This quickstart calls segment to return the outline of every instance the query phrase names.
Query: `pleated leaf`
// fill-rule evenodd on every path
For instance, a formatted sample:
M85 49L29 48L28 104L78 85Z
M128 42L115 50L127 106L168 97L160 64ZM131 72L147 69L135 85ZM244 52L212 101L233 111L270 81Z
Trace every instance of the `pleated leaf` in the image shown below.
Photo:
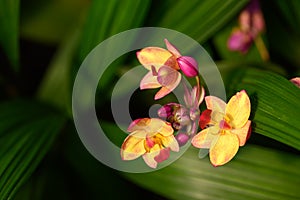
M300 183L300 174L299 170L300 164L300 156L249 144L240 149L236 157L229 163L220 167L213 167L207 158L199 160L197 155L198 149L191 147L181 158L171 165L161 170L154 172L142 174L125 174L126 177L138 184L169 199L228 199L232 200L249 199L296 199L300 197L300 192L298 187Z
M78 55L75 66L75 72L89 52L101 42L109 37L126 30L139 27L143 21L147 13L150 2L149 0L126 0L122 1L114 0L110 1L101 0L97 1L92 1L88 15L83 31L79 46L79 50ZM116 73L116 69L124 59L126 57L123 57L109 66L106 72L102 77L100 81L101 83L100 87L103 89L110 85L109 82L114 77ZM111 54L111 52L102 52L105 54ZM130 41L128 44L130 45Z
M0 44L11 64L14 70L17 70L19 65L19 46L18 41L19 11L19 0L1 0L0 3Z
M233 92L245 89L250 97L252 108L251 113L253 120L253 131L271 138L300 150L300 106L299 102L300 96L300 89L283 77L274 73L262 70L252 69L240 69L231 80L233 80L230 85Z
M13 102L0 103L0 116L0 164L0 199L9 199L13 197L16 192L30 176L36 168L51 146L55 137L62 127L64 122L64 118L55 113L48 107L37 102L21 101L13 101Z
M217 31L224 26L230 20L239 13L242 8L247 4L248 0L230 0L226 1L218 0L210 0L198 1L196 0L188 1L181 0L176 2L172 1L165 1L166 6L165 6L161 16L158 17L162 20L158 25L164 27L173 29L179 31L188 35L200 42L203 42L213 35Z

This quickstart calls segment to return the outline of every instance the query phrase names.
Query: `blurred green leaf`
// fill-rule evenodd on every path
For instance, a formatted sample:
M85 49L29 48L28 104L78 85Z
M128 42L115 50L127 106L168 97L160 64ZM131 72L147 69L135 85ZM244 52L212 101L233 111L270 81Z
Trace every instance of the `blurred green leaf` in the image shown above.
M31 0L31 2L21 2L22 8L21 16L20 33L22 37L28 39L42 43L57 44L64 40L69 34L72 34L72 30L82 24L82 18L84 18L88 5L90 5L90 2L85 0L49 0L47 1Z
M300 50L299 27L298 22L299 17L294 16L299 14L299 4L292 0L290 1L282 1L261 1L263 7L264 15L266 23L266 34L268 41L269 45L268 45L272 60L284 64L285 68L290 70L290 72L294 72L296 68L300 69L300 62L299 58ZM288 21L283 19L288 18ZM294 31L297 29L299 31Z
M276 0L271 2L273 3L271 4L275 4L277 8L281 11L282 17L282 18L285 22L287 24L296 32L299 34L300 34L299 30L300 22L300 15L299 11L300 7L300 1L298 0L290 0L288 1Z
M165 1L165 4L169 6L162 12L162 16L160 15L161 22L157 25L164 27L173 29L186 34L200 42L204 42L221 28L240 11L243 6L245 6L248 0L230 0L226 1L220 0L212 0L196 1L198 0L186 1L182 0L175 3L172 1Z
M0 104L1 113L0 114L1 125L0 130L0 143L1 147L0 152L0 164L1 162L0 171L0 199L8 199L12 198L21 185L29 178L49 149L55 137L62 127L64 122L64 118L53 112L51 108L37 102L31 101L23 101L19 101L5 102ZM10 123L11 119L14 123Z
M149 0L137 0L139 1L129 0L121 1L115 0L109 1L101 0L96 1L92 1L88 14L87 20L83 29L81 40L79 47L79 59L81 63L89 52L97 45L104 40L113 35L118 33L129 29L138 27L144 19L150 2Z
M19 0L1 0L0 3L0 44L2 47L8 58L11 63L12 66L16 71L19 67L19 45L18 41L19 29Z
M234 92L245 89L251 99L253 124L253 131L276 140L300 150L300 129L299 125L300 113L300 106L299 102L300 96L300 90L285 78L274 73L262 70L244 68L244 69L236 71L235 75L232 77L232 81L229 87L232 92Z
M62 44L59 48L50 64L46 73L39 87L37 94L38 98L45 102L49 103L61 109L65 112L70 116L72 115L71 110L71 91L72 89L70 83L70 79L71 69L73 58L78 40L79 30L75 30Z
M149 0L127 0L121 1L115 0L109 1L101 0L96 1L92 1L88 15L87 20L84 27L79 46L78 58L75 65L76 69L73 71L76 71L87 54L97 45L104 40L113 35L129 29L136 28L142 23L147 13L150 2ZM110 66L100 80L101 84L100 86L102 89L107 87L112 79L116 74L115 69L123 62L126 57L122 57L119 59Z
M299 156L283 152L248 144L240 149L238 153L232 161L225 165L217 168L212 166L208 158L199 160L197 155L199 150L195 148L190 148L184 155L174 163L167 167L161 170L149 173L141 174L125 174L123 175L136 183L150 190L170 199L228 199L232 200L249 199L297 199L300 194L298 187L300 183L300 174L299 170L300 164L300 160Z

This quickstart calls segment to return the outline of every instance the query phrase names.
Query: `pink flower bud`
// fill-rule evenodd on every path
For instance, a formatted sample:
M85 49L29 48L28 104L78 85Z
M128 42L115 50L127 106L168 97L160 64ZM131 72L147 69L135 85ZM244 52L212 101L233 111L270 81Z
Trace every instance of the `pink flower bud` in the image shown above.
M296 86L299 88L300 88L300 77L297 77L290 79L290 83L291 82Z
M182 133L178 133L175 137L180 147L181 146L182 146L186 144L189 139L189 136L186 134Z
M182 56L176 59L178 63L180 68L184 74L188 77L194 77L198 75L198 66L197 62L194 58L187 56Z

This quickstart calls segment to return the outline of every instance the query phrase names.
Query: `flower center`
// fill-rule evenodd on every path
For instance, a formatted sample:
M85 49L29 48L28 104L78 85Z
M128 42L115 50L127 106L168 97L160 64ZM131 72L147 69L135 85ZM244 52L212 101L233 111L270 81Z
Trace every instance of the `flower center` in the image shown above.
M220 129L225 130L230 130L232 128L230 124L228 123L226 119L224 119L220 121L219 125Z
M144 145L146 152L150 152L151 149L157 144L161 150L163 148L162 139L163 136L161 134L157 133L156 135L149 137L150 136L146 136L146 138L144 142Z

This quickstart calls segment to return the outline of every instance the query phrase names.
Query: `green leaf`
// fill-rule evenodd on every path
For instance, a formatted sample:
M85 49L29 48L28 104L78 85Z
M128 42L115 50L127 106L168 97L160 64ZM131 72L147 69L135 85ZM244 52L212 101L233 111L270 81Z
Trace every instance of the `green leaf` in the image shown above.
M253 131L271 138L300 150L300 129L299 125L300 113L300 106L299 102L300 94L300 90L285 78L277 74L262 70L253 69L239 70L234 76L230 85L232 91L234 92L245 89L251 99L253 124Z
M86 55L97 45L104 40L113 35L118 33L129 29L138 27L141 23L146 15L147 11L150 1L146 0L147 1L139 0L138 1L130 0L121 1L115 0L109 1L101 0L96 1L92 1L88 15L83 31L79 48L79 61L82 62Z
M275 5L280 12L282 18L285 22L287 24L296 32L299 34L300 34L299 30L300 20L300 16L299 12L300 6L300 1L296 0L283 1L279 0L276 0L269 3L275 4Z
M101 42L109 37L126 30L138 27L142 22L147 12L150 1L146 0L140 0L136 1L132 0L118 1L119 0L106 1L93 1L90 8L85 26L83 27L83 31L79 48L78 59L76 63L76 67L78 67L90 51L97 45ZM125 57L123 57L108 68L106 72L102 77L101 82L101 88L106 88L110 80L114 77L115 73L116 67L120 65Z
M70 79L71 69L73 58L78 40L78 30L75 30L69 37L67 40L62 43L55 55L41 83L37 92L38 98L43 101L51 104L61 109L70 116L72 116L71 109L71 87L70 83L71 83Z
M195 39L200 42L204 42L209 38L221 28L240 11L243 6L245 6L248 0L230 0L226 1L218 0L209 0L199 1L195 0L186 2L188 1L181 0L176 2L170 1L164 2L167 4L168 2L168 7L162 12L161 21L158 25L164 27L173 29L184 33Z
M232 161L223 166L217 167L213 167L209 161L208 156L204 159L199 160L197 155L199 149L191 148L179 159L174 163L167 167L161 170L149 173L141 174L125 174L123 175L137 184L170 199L228 199L232 200L237 199L297 199L300 194L299 188L300 180L300 174L299 170L300 164L300 160L299 156L258 146L248 144L240 149L238 153Z
M300 50L299 27L299 23L300 19L298 10L300 9L299 1L289 0L291 1L261 1L263 7L264 15L266 23L266 35L268 39L269 47L271 58L279 62L284 63L286 69L289 69L293 73L300 65L299 56Z
M1 162L0 171L0 199L8 199L12 198L21 185L29 178L49 149L55 137L62 127L64 123L64 118L53 112L51 108L37 102L23 101L4 102L0 104L1 113L0 114L1 125L0 130L0 164Z
M19 49L18 38L19 32L18 34L19 18L19 0L1 0L0 3L0 45L1 45L9 60L14 70L17 70L19 67Z
M40 43L52 44L58 44L63 41L71 34L74 29L82 25L82 19L85 15L90 2L83 0L51 0L45 1L31 0L31 2L22 3L22 6L20 30L21 37Z

